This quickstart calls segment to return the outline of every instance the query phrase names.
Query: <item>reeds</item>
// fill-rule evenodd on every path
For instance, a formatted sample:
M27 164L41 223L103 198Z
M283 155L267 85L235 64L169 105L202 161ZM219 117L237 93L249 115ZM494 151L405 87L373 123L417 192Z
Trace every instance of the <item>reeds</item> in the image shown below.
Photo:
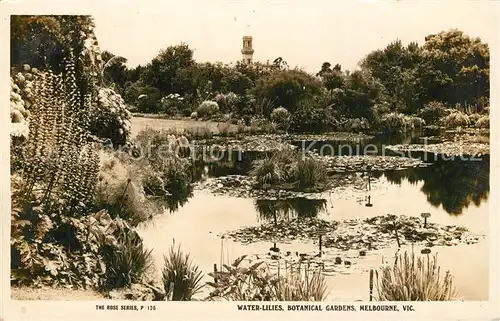
M326 279L320 270L311 270L307 264L286 265L282 271L278 270L278 273L271 271L268 265L264 264L264 261L259 261L244 267L240 266L246 256L242 256L236 260L232 265L223 264L223 270L208 274L218 280L215 282L208 282L206 283L214 288L208 299L221 298L226 300L239 301L321 301L325 300L327 293Z
M394 266L384 266L379 274L376 270L376 286L378 294L377 301L448 301L456 299L456 294L450 273L447 271L443 278L441 275L441 270L437 263L437 257L433 255L432 259L428 256L424 259L420 258L415 258L414 252L410 255L406 252L397 256Z
M177 301L188 301L203 288L204 284L201 283L203 275L198 266L192 263L189 254L185 254L181 251L180 246L175 251L175 244L173 244L168 254L164 258L165 264L162 272L163 276L163 281L165 292L169 293L171 284L173 284L172 300Z
M118 288L140 282L146 274L153 266L153 260L151 254L152 251L145 248L141 239L137 233L131 230L127 231L122 229L121 234L117 241L116 247L110 247L106 246L103 250L103 258L106 266L105 279L105 288Z
M285 275L279 278L279 280L276 285L275 293L278 301L325 301L327 294L327 286L325 277L320 270L314 270L309 268L308 264L304 264L304 268L301 268L301 264L294 265L290 264L285 266Z

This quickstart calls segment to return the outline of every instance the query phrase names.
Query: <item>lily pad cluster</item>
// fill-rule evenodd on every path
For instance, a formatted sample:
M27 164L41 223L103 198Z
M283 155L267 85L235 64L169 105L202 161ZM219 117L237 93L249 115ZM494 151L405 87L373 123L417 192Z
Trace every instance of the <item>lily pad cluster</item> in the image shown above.
M219 148L222 150L227 150L235 152L241 151L242 152L265 152L295 150L297 148L288 142L287 142L284 135L252 135L250 136L246 136L236 139L230 138L222 138L207 140L201 140L193 142L196 146L208 148L209 149Z
M485 155L490 153L490 149L489 144L483 143L473 143L466 141L456 141L452 142L450 141L441 143L425 145L421 144L415 144L409 145L407 144L393 145L385 147L386 149L391 150L397 152L419 152L436 154L452 156L458 157L467 155L471 156L480 155Z
M384 215L371 218L357 219L351 219L340 221L327 221L313 218L297 219L289 221L282 221L277 224L268 223L255 227L247 227L224 235L244 244L260 241L282 242L286 243L295 240L309 239L314 241L318 239L319 232L323 233L323 247L328 248L333 248L345 251L350 250L372 250L394 246L399 238L400 245L409 244L422 244L428 246L453 246L461 243L472 244L479 242L484 236L472 234L464 227L439 225L434 223L428 223L424 229L424 220L420 218L404 216ZM398 234L396 238L396 228Z
M327 164L329 172L340 173L350 172L369 171L403 170L408 168L425 167L429 165L420 159L392 156L371 156L367 155L347 156L322 156L311 153L312 156L323 161Z
M254 188L256 184L256 180L254 177L242 175L230 175L219 177L208 178L202 181L196 183L195 189L200 190L207 190L216 195L223 195L237 197L265 199L274 198L292 198L296 197L315 198L324 198L326 194L337 199L349 199L356 196L360 192L366 191L368 182L367 177L359 173L334 174L329 179L329 188L327 191L314 193L280 189L276 188ZM379 185L379 179L375 177L370 177L371 190L377 189Z
M259 226L253 226L226 233L224 236L239 242L246 244L259 241L268 241L273 242L288 243L294 240L304 240L317 238L319 232L324 230L329 231L334 230L337 226L339 222L332 222L318 219L308 218L297 218L289 221L280 221L276 224L272 223L266 223Z
M292 141L356 141L367 140L373 138L373 136L361 133L343 132L334 132L330 133L313 135L302 134L288 135L288 139Z

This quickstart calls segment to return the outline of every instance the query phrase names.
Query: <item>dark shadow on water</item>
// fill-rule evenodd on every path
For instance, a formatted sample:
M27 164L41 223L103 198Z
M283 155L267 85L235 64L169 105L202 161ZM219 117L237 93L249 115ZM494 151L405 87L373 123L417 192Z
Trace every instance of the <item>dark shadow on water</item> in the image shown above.
M463 210L473 204L477 206L488 199L490 186L489 185L489 156L484 156L482 161L460 161L462 160L447 161L441 160L426 168L414 168L405 170L393 171L387 171L383 173L373 173L373 177L385 176L390 183L397 184L401 184L404 179L412 184L423 182L421 190L427 197L427 201L432 205L437 207L441 205L445 211L451 215L458 215L462 214Z
M295 218L305 218L307 217L314 218L321 214L326 213L327 205L327 199L311 199L299 197L297 198L292 198L277 200L259 199L255 200L255 207L258 213L260 220L269 221L289 220Z

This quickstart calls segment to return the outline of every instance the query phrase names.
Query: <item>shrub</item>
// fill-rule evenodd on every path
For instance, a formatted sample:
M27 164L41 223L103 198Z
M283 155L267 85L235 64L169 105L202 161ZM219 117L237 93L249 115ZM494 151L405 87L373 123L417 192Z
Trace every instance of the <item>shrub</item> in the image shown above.
M257 187L263 187L275 185L280 185L281 188L302 190L307 189L322 189L326 187L328 177L326 167L321 161L308 157L304 158L299 153L291 152L283 152L273 153L271 156L254 162L249 174L257 179Z
M327 294L327 286L325 277L320 270L310 270L306 265L302 270L300 263L295 267L291 264L289 269L285 267L285 277L280 277L276 289L276 293L277 301L325 301Z
M290 131L301 133L320 133L332 131L338 129L338 122L335 118L332 111L328 108L316 106L315 102L307 100L300 103L296 111L292 113L291 120Z
M122 230L115 246L107 246L101 249L103 260L106 265L104 288L118 288L140 282L153 267L152 250L147 250L144 246L141 238L135 231L129 230L128 231Z
M468 115L471 125L474 124L476 124L478 120L482 117L482 115L477 113L473 113L473 114Z
M370 124L366 118L350 118L352 119L347 119L342 125L342 130L356 132L362 132L367 130L370 128Z
M413 129L413 124L411 119L407 116L401 113L392 112L394 113L387 114L383 116L380 122L380 129L387 133L403 133L409 131Z
M421 128L425 126L426 124L425 120L419 117L415 116L407 116L410 124L413 129L417 128Z
M326 297L326 283L325 278L320 271L310 270L306 267L302 269L302 274L300 263L295 269L291 264L289 269L287 266L282 273L284 276L271 272L269 268L264 261L250 262L249 266L241 266L246 256L236 259L232 265L224 265L222 271L208 273L218 281L206 283L214 289L210 294L208 299L215 299L220 298L233 301L323 301Z
M295 170L295 179L297 186L297 188L302 189L310 188L325 185L328 179L327 172L326 168L323 162L309 157L305 158L300 157L297 163Z
M271 112L271 119L277 126L277 128L282 130L287 131L290 126L291 118L290 113L286 109L282 107L278 107Z
M440 273L440 268L437 264L436 256L431 260L428 256L427 259L416 258L413 252L410 257L406 251L405 253L398 255L395 265L383 267L380 274L376 271L376 284L378 295L377 299L380 301L446 301L456 299L456 294L452 282L452 277L447 271L442 279Z
M220 111L224 113L228 113L234 110L234 107L238 100L238 95L232 92L231 92L227 94L217 94L214 99L214 100L218 105L220 107Z
M12 78L10 78L11 91L10 92L10 107L11 125L12 123L11 132L11 136L16 137L23 137L24 139L28 138L29 129L27 120L28 116L28 112L25 107L25 103L20 94L21 90L18 85L17 86Z
M100 138L106 138L110 139L114 146L124 145L130 136L131 130L131 123L130 125L131 113L127 108L124 101L121 96L109 88L99 88L98 101L96 108L92 109L90 117L90 132Z
M197 112L198 116L202 118L206 118L214 115L218 113L219 112L219 108L218 104L214 101L205 101L201 103L202 104L198 107Z
M490 116L487 115L483 116L476 121L475 126L477 128L489 128L490 126L490 122L489 117Z
M427 103L418 113L418 114L426 123L427 124L432 124L436 123L439 119L447 114L447 110L445 106L441 102L434 101Z
M442 125L448 128L467 127L470 125L470 121L468 116L465 114L459 111L454 111L448 115L441 118Z
M218 126L217 127L219 136L224 137L230 136L231 132L231 124L227 123L220 123L216 125Z
M184 97L182 97L178 94L170 94L161 98L159 102L159 110L170 116L175 116L180 115L185 113L186 111L185 105L186 105Z
M184 131L188 139L209 139L213 138L213 133L211 129L207 126L197 126L195 127L186 127Z
M194 265L190 259L189 254L185 254L181 252L180 245L175 251L173 243L168 255L164 256L164 267L162 273L164 288L166 293L169 293L171 283L173 283L173 287L172 300L177 301L189 301L203 288L202 279L202 274L197 265Z
M250 170L249 175L255 177L257 180L258 186L273 185L285 182L291 180L294 174L293 171L292 164L297 162L297 155L290 152L280 152L271 154L271 156L263 159L254 161Z
M131 225L135 226L142 222L146 221L152 214L152 208L147 201L141 183L141 177L138 173L138 168L131 165L127 165L111 155L103 156L100 169L99 182L94 202L94 209L97 210L105 209L110 213L112 217L119 217L129 222Z

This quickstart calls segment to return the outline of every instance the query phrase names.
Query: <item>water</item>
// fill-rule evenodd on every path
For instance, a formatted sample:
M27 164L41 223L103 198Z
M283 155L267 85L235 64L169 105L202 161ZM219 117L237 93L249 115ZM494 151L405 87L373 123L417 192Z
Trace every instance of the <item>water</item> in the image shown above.
M209 191L194 190L171 211L158 216L150 223L139 231L146 245L152 249L158 269L163 266L163 255L168 252L174 239L205 273L212 271L214 264L228 263L244 254L267 254L274 243L266 242L256 242L246 245L218 237L223 233L276 220L286 220L295 217L315 217L327 220L337 220L378 216L388 213L411 216L418 216L425 211L431 213L430 221L441 224L464 226L472 232L487 235L488 229L489 160L479 162L437 162L430 167L397 171L372 173L378 180L369 191L360 191L356 193L326 193L316 200L300 199L274 201L213 195ZM438 261L443 270L451 270L457 288L463 300L488 300L488 237L477 244L432 248L433 253L438 253ZM367 257L357 257L355 253L341 253L345 257L356 257L356 265L345 273L328 277L330 300L368 299L368 270L379 265L383 258L392 258L397 250L395 243L391 248L368 252ZM289 244L277 244L281 251L302 252L318 250L312 241L296 241ZM225 165L226 169L212 164L212 176L221 176L235 169L234 165ZM238 173L245 173L248 166L241 166ZM365 206L368 194L372 207Z

